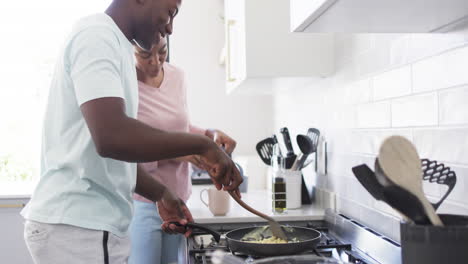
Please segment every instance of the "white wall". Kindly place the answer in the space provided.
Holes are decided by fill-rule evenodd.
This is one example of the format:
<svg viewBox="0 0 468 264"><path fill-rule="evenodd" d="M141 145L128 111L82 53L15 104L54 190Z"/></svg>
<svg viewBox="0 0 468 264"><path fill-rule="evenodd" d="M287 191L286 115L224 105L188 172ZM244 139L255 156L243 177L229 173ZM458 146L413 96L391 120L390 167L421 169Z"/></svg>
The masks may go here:
<svg viewBox="0 0 468 264"><path fill-rule="evenodd" d="M275 128L287 123L293 133L305 133L307 127L315 126L321 129L329 143L329 175L315 175L311 168L307 168L306 176L314 177L317 187L337 192L337 206L338 210L358 219L395 239L399 240L399 227L397 215L386 205L373 199L361 186L353 176L351 167L365 162L373 169L373 162L382 141L387 135L398 134L406 136L416 145L421 156L441 161L451 166L457 174L458 182L453 192L439 210L443 212L468 214L468 33L443 35L411 34L378 34L336 35L336 44L335 48L337 71L333 77L301 87L283 87L276 92L275 101ZM427 195L434 199L439 198L446 189L440 186L425 186Z"/></svg>
<svg viewBox="0 0 468 264"><path fill-rule="evenodd" d="M233 95L226 95L224 67L219 66L220 51L224 45L224 24L220 17L223 12L223 0L207 0L201 1L187 0L182 2L182 6L179 14L174 21L174 32L170 40L171 63L180 67L185 71L188 81L188 100L191 117L194 124L207 128L218 128L228 133L239 143L235 155L255 155L255 143L272 133L272 96L262 95L257 96Z"/></svg>

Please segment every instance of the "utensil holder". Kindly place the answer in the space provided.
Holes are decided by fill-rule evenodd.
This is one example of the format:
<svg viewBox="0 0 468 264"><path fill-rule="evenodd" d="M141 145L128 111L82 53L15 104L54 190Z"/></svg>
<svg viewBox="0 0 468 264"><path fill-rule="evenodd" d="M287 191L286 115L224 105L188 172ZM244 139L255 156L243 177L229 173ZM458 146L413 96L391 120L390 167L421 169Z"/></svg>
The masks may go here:
<svg viewBox="0 0 468 264"><path fill-rule="evenodd" d="M309 189L308 189L304 179L304 175L302 173L301 176L301 202L303 205L312 204L311 192L309 192Z"/></svg>
<svg viewBox="0 0 468 264"><path fill-rule="evenodd" d="M302 191L301 192L302 184L302 175L301 171L298 171L287 170L283 171L283 176L286 182L286 203L287 209L296 209L301 207L302 203L301 197Z"/></svg>
<svg viewBox="0 0 468 264"><path fill-rule="evenodd" d="M402 255L402 264L419 264L462 263L468 261L468 216L458 215L450 215L440 214L441 219L445 226L441 227L426 225L418 225L401 222L400 228Z"/></svg>

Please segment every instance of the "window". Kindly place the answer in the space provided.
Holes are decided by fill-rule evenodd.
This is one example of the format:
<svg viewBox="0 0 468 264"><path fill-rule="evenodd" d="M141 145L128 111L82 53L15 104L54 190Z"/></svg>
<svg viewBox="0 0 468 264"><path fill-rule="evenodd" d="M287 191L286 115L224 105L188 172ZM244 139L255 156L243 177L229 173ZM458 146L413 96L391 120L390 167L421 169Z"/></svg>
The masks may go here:
<svg viewBox="0 0 468 264"><path fill-rule="evenodd" d="M59 54L61 47L74 22L81 17L91 14L104 11L112 0L81 0L77 1L51 0L26 0L24 1L4 1L0 10L0 32L1 36L0 49L0 195L13 192L25 193L30 192L34 182L39 177L39 163L42 121L45 103L47 99L48 90L56 59ZM13 190L10 186L16 186Z"/></svg>

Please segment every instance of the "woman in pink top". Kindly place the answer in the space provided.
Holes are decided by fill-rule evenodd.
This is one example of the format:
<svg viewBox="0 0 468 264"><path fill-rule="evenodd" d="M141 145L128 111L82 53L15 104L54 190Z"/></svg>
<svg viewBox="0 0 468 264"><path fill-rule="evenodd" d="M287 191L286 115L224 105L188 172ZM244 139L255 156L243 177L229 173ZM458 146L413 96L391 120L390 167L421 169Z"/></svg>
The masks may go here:
<svg viewBox="0 0 468 264"><path fill-rule="evenodd" d="M199 128L191 124L189 118L186 99L186 83L183 72L176 67L166 62L167 54L167 47L166 40L162 39L158 44L154 46L151 53L146 52L135 46L137 73L139 84L139 102L138 119L151 126L168 131L187 132L206 135L225 148L228 153L232 153L236 144L234 140L219 130L212 130ZM158 211L154 210L157 205L140 196L134 195L134 217L130 226L132 249L129 264L136 264L177 263L177 252L182 235L172 235L164 233L161 229L162 220L158 214L164 214L164 208L158 206ZM167 160L142 164L148 173L159 180L183 200L187 201L191 193L191 181L189 175L189 161L200 167L197 156L189 156L173 160Z"/></svg>

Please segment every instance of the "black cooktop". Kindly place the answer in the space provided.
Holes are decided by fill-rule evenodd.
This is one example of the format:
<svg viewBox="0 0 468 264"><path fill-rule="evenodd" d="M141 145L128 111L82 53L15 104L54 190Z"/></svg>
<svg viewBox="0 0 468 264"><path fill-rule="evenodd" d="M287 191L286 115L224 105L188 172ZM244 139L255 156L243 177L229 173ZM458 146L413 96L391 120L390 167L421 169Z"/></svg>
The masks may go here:
<svg viewBox="0 0 468 264"><path fill-rule="evenodd" d="M347 263L362 264L379 264L376 262L371 260L363 254L357 251L351 244L343 243L331 234L325 222L302 222L288 223L291 225L309 227L321 232L322 236L320 242L315 249L301 253L304 255L311 255L329 258ZM202 231L195 231L191 237L187 239L187 250L190 264L203 263L211 263L211 255L216 250L220 250L244 259L248 263L252 261L262 259L261 257L249 256L230 251L225 242L216 243L209 234ZM242 228L241 224L233 224L229 225L222 225L213 228L223 233L227 232L236 228Z"/></svg>

